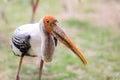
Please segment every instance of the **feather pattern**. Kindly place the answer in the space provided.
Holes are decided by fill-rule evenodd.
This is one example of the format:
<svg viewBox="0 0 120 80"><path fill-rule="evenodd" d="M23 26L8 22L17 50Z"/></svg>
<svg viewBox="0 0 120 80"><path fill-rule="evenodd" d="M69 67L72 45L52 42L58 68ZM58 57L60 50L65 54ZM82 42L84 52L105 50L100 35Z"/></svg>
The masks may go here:
<svg viewBox="0 0 120 80"><path fill-rule="evenodd" d="M27 53L31 46L29 42L30 38L30 35L25 33L23 34L18 34L20 35L17 34L16 36L16 33L12 39L12 41L15 46L16 47L21 51L23 55L27 54Z"/></svg>

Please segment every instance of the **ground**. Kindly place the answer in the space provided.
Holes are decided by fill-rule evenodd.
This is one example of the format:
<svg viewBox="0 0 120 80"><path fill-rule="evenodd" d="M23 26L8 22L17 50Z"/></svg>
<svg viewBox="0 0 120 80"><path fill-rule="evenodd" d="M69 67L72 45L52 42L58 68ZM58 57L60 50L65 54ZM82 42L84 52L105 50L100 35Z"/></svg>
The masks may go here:
<svg viewBox="0 0 120 80"><path fill-rule="evenodd" d="M78 47L84 54L87 60L88 64L84 66L79 59L73 53L60 43L59 43L57 47L54 55L53 60L51 63L45 63L46 66L44 68L42 78L44 80L119 80L120 78L120 67L119 69L120 61L120 30L119 32L120 26L120 1L118 0L81 0L81 3L76 0L49 0L51 1L45 0L40 0L40 3L36 13L35 19L36 23L42 16L47 15L53 15L58 19L59 23L58 23L65 31L68 35ZM0 15L0 56L1 54L0 63L0 80L14 80L15 78L16 73L18 65L19 57L14 56L10 48L10 42L13 30L18 26L27 23L29 23L31 18L31 8L29 0L13 0L8 3L4 3L3 1L0 1L0 6L5 9L7 20L8 20L8 24L7 24L2 20ZM38 74L38 68L37 68L35 63L35 59L27 57L26 57L23 62L22 69L20 75L20 76L22 80L37 80Z"/></svg>

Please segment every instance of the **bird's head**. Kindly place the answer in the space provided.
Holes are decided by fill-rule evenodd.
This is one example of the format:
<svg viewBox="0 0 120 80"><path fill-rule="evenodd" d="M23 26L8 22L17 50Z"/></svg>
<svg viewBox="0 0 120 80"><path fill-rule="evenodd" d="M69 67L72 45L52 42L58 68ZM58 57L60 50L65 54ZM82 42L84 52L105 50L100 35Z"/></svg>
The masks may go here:
<svg viewBox="0 0 120 80"><path fill-rule="evenodd" d="M82 53L73 43L71 40L60 27L60 26L57 25L57 19L53 18L55 17L49 16L45 16L43 19L44 26L45 28L48 32L49 33L52 35L62 43L75 53L81 60L84 64L87 64L87 62Z"/></svg>
<svg viewBox="0 0 120 80"><path fill-rule="evenodd" d="M50 34L51 33L53 29L53 27L57 26L56 22L57 24L57 21L54 17L50 16L45 16L43 19L44 26L47 30Z"/></svg>

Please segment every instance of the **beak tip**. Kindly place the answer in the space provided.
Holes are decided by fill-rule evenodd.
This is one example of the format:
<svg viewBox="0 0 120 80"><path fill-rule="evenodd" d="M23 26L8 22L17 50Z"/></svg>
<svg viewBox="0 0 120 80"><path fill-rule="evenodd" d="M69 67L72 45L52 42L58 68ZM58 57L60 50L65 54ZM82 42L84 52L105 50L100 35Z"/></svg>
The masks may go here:
<svg viewBox="0 0 120 80"><path fill-rule="evenodd" d="M86 66L87 64L87 62L83 64Z"/></svg>
<svg viewBox="0 0 120 80"><path fill-rule="evenodd" d="M87 61L85 61L87 60L83 61L83 63L86 67L87 64Z"/></svg>

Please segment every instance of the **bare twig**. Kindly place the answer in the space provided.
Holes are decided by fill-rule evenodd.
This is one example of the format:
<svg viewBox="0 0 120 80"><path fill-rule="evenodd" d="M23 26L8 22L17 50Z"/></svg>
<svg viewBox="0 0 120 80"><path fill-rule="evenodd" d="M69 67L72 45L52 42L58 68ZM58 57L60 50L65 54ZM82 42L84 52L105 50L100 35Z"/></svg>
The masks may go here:
<svg viewBox="0 0 120 80"><path fill-rule="evenodd" d="M5 22L7 25L8 21L6 17L5 12L1 6L0 7L0 14L2 18Z"/></svg>
<svg viewBox="0 0 120 80"><path fill-rule="evenodd" d="M39 1L40 0L36 0L36 2L33 1L35 0L31 0L32 12L31 23L35 22L34 21L35 14Z"/></svg>

